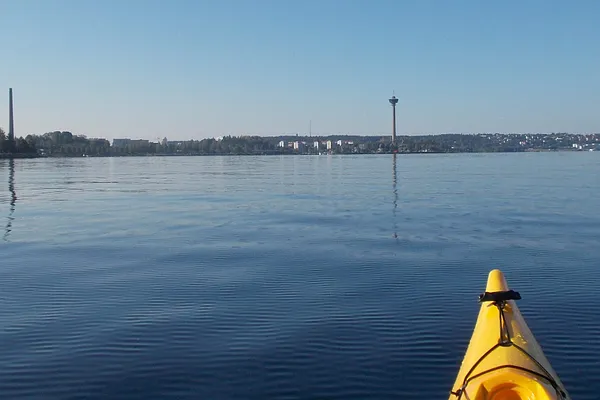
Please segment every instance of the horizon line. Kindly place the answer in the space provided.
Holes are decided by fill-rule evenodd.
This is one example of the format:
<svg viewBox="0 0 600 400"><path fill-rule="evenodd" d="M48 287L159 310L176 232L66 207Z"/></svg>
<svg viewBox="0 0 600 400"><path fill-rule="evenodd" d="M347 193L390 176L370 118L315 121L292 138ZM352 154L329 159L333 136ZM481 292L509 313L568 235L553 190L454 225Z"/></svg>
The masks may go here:
<svg viewBox="0 0 600 400"><path fill-rule="evenodd" d="M386 138L390 136L389 134L373 134L369 135L361 134L324 134L320 135L292 134L265 135L253 134L242 134L238 135L232 134L218 135L200 138L180 139L169 139L165 137L168 141L174 142L199 141L213 139L218 140L226 137L237 138L251 137L270 138L287 138L320 139L332 137L347 137L370 138ZM496 132L456 133L449 132L445 133L421 134L411 134L397 135L397 137L412 137L435 136L460 135L469 136L492 136L496 135L505 136L515 135L524 136L533 135L531 136L556 135L581 136L591 136L600 135L600 132L581 133L561 132L544 132L540 133L522 132L512 132L510 133ZM77 134L68 130L55 130L45 132L41 134L32 134L26 135L42 136L46 134L57 132L68 132L75 136L84 137L88 139L95 139L111 141L116 140L146 140L151 143L158 138L149 139L132 136L128 137L114 137L110 139L103 137L91 137L84 134ZM160 138L159 142L164 140Z"/></svg>

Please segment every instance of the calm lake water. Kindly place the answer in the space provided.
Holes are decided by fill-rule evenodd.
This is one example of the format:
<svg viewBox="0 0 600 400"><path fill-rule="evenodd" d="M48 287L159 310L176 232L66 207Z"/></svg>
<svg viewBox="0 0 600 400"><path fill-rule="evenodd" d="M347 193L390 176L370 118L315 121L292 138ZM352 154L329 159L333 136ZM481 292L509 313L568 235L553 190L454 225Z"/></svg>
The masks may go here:
<svg viewBox="0 0 600 400"><path fill-rule="evenodd" d="M446 399L468 342L479 307L477 299L492 268L502 268L512 288L521 292L520 309L574 400L597 400L600 389L600 309L596 304L600 289L600 153L565 153L424 155L376 156L202 157L0 160L0 350L0 395L7 399L125 398L196 399Z"/></svg>

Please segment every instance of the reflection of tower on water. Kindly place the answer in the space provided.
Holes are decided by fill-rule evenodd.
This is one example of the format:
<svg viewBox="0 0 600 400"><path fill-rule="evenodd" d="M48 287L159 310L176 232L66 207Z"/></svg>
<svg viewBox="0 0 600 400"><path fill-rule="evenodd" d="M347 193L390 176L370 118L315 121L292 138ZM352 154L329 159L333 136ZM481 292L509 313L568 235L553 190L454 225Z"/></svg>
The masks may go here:
<svg viewBox="0 0 600 400"><path fill-rule="evenodd" d="M11 158L9 161L9 171L8 186L11 197L10 204L9 214L7 218L7 223L5 229L5 233L3 237L4 240L7 241L11 231L12 231L12 221L14 220L13 213L14 215L16 200L17 200L14 183L15 167L14 159Z"/></svg>
<svg viewBox="0 0 600 400"><path fill-rule="evenodd" d="M392 173L394 198L393 205L393 222L394 234L394 238L398 239L397 230L397 226L396 215L398 199L397 180L397 153L392 154L393 160L392 158L393 169Z"/></svg>

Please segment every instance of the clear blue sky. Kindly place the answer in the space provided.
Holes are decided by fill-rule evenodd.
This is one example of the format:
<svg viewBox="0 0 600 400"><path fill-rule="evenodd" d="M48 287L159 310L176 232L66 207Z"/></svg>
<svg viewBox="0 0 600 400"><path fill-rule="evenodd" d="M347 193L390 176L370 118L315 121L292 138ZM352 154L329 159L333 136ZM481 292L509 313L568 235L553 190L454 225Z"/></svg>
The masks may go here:
<svg viewBox="0 0 600 400"><path fill-rule="evenodd" d="M0 17L2 60L0 64L1 110L7 110L7 87L15 88L16 134L23 135L63 129L93 137L117 137L182 139L245 134L307 133L310 119L314 133L388 134L391 129L391 109L387 100L396 90L400 135L452 132L600 132L600 0L520 0L498 1L466 0L192 0L188 1L146 0L2 0ZM0 125L7 129L7 111Z"/></svg>

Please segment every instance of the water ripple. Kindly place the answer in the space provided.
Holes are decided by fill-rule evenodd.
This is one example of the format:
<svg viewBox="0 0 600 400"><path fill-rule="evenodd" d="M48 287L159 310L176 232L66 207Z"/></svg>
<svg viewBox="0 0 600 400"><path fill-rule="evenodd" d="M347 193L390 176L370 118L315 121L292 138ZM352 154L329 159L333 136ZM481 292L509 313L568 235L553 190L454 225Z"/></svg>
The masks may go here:
<svg viewBox="0 0 600 400"><path fill-rule="evenodd" d="M597 399L600 345L600 314L594 306L599 279L600 218L594 213L600 182L594 173L600 165L597 154L566 154L460 155L397 157L395 163L388 156L308 157L208 157L15 160L12 165L0 160L0 176L7 183L0 193L0 216L10 215L10 227L5 230L0 273L0 391L6 398L49 399L87 398L328 399L446 398L469 340L479 309L477 298L491 268L502 268L513 288L522 294L519 308L574 399Z"/></svg>

